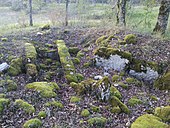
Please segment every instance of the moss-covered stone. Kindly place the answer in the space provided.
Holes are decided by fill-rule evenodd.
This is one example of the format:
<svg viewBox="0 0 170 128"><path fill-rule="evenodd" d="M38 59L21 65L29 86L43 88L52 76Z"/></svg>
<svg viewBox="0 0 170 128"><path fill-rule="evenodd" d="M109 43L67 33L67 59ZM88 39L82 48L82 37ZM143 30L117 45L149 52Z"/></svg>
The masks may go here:
<svg viewBox="0 0 170 128"><path fill-rule="evenodd" d="M42 31L50 29L50 24L46 24L42 26L41 29Z"/></svg>
<svg viewBox="0 0 170 128"><path fill-rule="evenodd" d="M113 107L117 107L117 106L122 110L120 111L128 114L130 113L130 111L127 106L120 101L116 96L112 96L110 99L110 103Z"/></svg>
<svg viewBox="0 0 170 128"><path fill-rule="evenodd" d="M43 119L41 118L46 118L47 114L45 111L40 111L38 114L38 118Z"/></svg>
<svg viewBox="0 0 170 128"><path fill-rule="evenodd" d="M137 39L135 35L133 34L129 34L125 36L124 41L128 44L135 44L137 41Z"/></svg>
<svg viewBox="0 0 170 128"><path fill-rule="evenodd" d="M121 110L118 106L116 107L112 107L111 109L111 113L120 113L121 111Z"/></svg>
<svg viewBox="0 0 170 128"><path fill-rule="evenodd" d="M25 122L23 126L23 128L40 128L42 125L41 119L40 121L38 118L33 118L35 119L31 119Z"/></svg>
<svg viewBox="0 0 170 128"><path fill-rule="evenodd" d="M29 89L34 89L32 90L40 92L40 95L45 98L51 98L56 96L57 95L54 91L55 89L58 90L59 88L57 84L53 82L48 82L50 83L46 82L32 82L34 83L30 83L26 85L26 88Z"/></svg>
<svg viewBox="0 0 170 128"><path fill-rule="evenodd" d="M84 80L84 76L82 74L78 73L76 75L79 82L83 81Z"/></svg>
<svg viewBox="0 0 170 128"><path fill-rule="evenodd" d="M120 99L122 98L121 94L116 87L112 86L110 88L110 94L111 96L115 96Z"/></svg>
<svg viewBox="0 0 170 128"><path fill-rule="evenodd" d="M151 114L145 114L141 116L136 119L135 122L132 123L131 128L167 128L170 127L166 124L160 121L162 120L160 118L155 116Z"/></svg>
<svg viewBox="0 0 170 128"><path fill-rule="evenodd" d="M134 106L140 104L142 104L142 101L136 97L131 97L133 98L129 99L128 103L130 106Z"/></svg>
<svg viewBox="0 0 170 128"><path fill-rule="evenodd" d="M45 105L45 106L50 107L50 106L60 108L62 109L64 107L62 103L58 101L50 101L52 102L47 102Z"/></svg>
<svg viewBox="0 0 170 128"><path fill-rule="evenodd" d="M72 82L76 82L78 81L76 75L75 68L70 56L69 51L68 53L68 48L66 46L64 41L62 40L59 40L55 41L55 42L58 47L58 52L60 59L60 61L64 69L66 79L67 79L69 83Z"/></svg>
<svg viewBox="0 0 170 128"><path fill-rule="evenodd" d="M81 116L86 117L88 117L90 115L90 111L89 113L88 109L84 109L83 111L82 109Z"/></svg>
<svg viewBox="0 0 170 128"><path fill-rule="evenodd" d="M23 64L22 59L23 58L15 58L17 59L13 59L10 64L10 66L8 70L9 75L15 76L21 73L22 73Z"/></svg>
<svg viewBox="0 0 170 128"><path fill-rule="evenodd" d="M162 77L157 79L154 83L154 86L159 89L162 90L170 90L170 71L168 72L162 76Z"/></svg>
<svg viewBox="0 0 170 128"><path fill-rule="evenodd" d="M11 91L15 91L17 88L17 84L12 80L8 79L6 80L1 80L0 82L0 86L3 86L8 92Z"/></svg>
<svg viewBox="0 0 170 128"><path fill-rule="evenodd" d="M165 106L167 107L157 107L155 110L154 114L160 118L165 121L170 122L170 106Z"/></svg>
<svg viewBox="0 0 170 128"><path fill-rule="evenodd" d="M121 77L118 75L113 75L112 78L113 83L114 82L118 82L116 81L120 80Z"/></svg>
<svg viewBox="0 0 170 128"><path fill-rule="evenodd" d="M9 99L1 98L0 99L0 114L3 112L4 108L8 106L10 102L10 100Z"/></svg>
<svg viewBox="0 0 170 128"><path fill-rule="evenodd" d="M122 82L118 82L118 85L125 89L129 88L128 87L128 85Z"/></svg>
<svg viewBox="0 0 170 128"><path fill-rule="evenodd" d="M77 55L77 53L81 50L77 47L69 47L69 50L68 50L71 55Z"/></svg>
<svg viewBox="0 0 170 128"><path fill-rule="evenodd" d="M26 65L26 71L27 75L32 76L37 76L38 74L38 72L35 64L29 64L31 63L27 64Z"/></svg>
<svg viewBox="0 0 170 128"><path fill-rule="evenodd" d="M89 108L94 112L100 112L100 107L96 106L95 107L94 105Z"/></svg>
<svg viewBox="0 0 170 128"><path fill-rule="evenodd" d="M102 36L98 38L95 43L96 45L100 45L102 41L103 41L109 37L107 36Z"/></svg>
<svg viewBox="0 0 170 128"><path fill-rule="evenodd" d="M91 127L100 128L104 128L107 121L107 119L103 117L94 117L87 120L87 121L90 126Z"/></svg>
<svg viewBox="0 0 170 128"><path fill-rule="evenodd" d="M72 103L75 103L80 102L81 99L80 98L76 96L72 96L70 99L71 104Z"/></svg>
<svg viewBox="0 0 170 128"><path fill-rule="evenodd" d="M25 112L30 114L35 112L35 109L32 105L25 101L20 99L15 100L15 104L14 102L15 106L17 106L19 108L23 109Z"/></svg>
<svg viewBox="0 0 170 128"><path fill-rule="evenodd" d="M76 58L74 58L73 61L74 64L80 64L80 59Z"/></svg>
<svg viewBox="0 0 170 128"><path fill-rule="evenodd" d="M25 43L25 54L27 62L31 63L35 63L37 55L37 53L35 47L30 43Z"/></svg>

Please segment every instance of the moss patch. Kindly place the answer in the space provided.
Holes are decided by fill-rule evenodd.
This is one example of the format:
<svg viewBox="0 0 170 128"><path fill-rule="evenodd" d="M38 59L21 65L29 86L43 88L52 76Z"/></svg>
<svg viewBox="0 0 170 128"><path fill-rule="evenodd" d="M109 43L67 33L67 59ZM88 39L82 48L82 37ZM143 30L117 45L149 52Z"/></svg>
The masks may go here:
<svg viewBox="0 0 170 128"><path fill-rule="evenodd" d="M10 101L8 100L10 99L0 98L0 115L2 113L5 107L9 105Z"/></svg>
<svg viewBox="0 0 170 128"><path fill-rule="evenodd" d="M81 116L86 117L88 117L90 115L90 111L89 113L88 109L84 109L83 111L82 109Z"/></svg>
<svg viewBox="0 0 170 128"><path fill-rule="evenodd" d="M27 102L20 99L17 99L14 104L19 108L23 109L25 112L30 114L35 112L35 108L30 104Z"/></svg>
<svg viewBox="0 0 170 128"><path fill-rule="evenodd" d="M24 123L23 128L40 128L42 126L42 122L37 118L33 118L35 119L31 119L29 120Z"/></svg>
<svg viewBox="0 0 170 128"><path fill-rule="evenodd" d="M45 105L45 106L50 107L50 106L59 108L63 108L64 107L62 103L58 101L50 101L52 102L47 102Z"/></svg>
<svg viewBox="0 0 170 128"><path fill-rule="evenodd" d="M133 124L132 122L131 128L168 128L168 125L162 122L161 123L161 119L153 115L149 114L144 114L146 115L143 115L137 118Z"/></svg>
<svg viewBox="0 0 170 128"><path fill-rule="evenodd" d="M107 121L107 119L103 117L95 117L91 118L87 120L88 124L92 127L99 128L104 128Z"/></svg>
<svg viewBox="0 0 170 128"><path fill-rule="evenodd" d="M128 103L130 106L134 106L140 104L142 104L142 101L136 97L131 97L133 98L129 99Z"/></svg>
<svg viewBox="0 0 170 128"><path fill-rule="evenodd" d="M48 83L46 82L32 82L34 83L30 83L26 85L27 90L28 89L32 89L36 91L40 92L40 95L45 98L51 98L56 96L57 95L54 91L56 88L58 91L59 88L57 84L53 82Z"/></svg>
<svg viewBox="0 0 170 128"><path fill-rule="evenodd" d="M155 113L154 114L162 119L162 120L170 122L170 106L165 106L167 107L158 107L155 109Z"/></svg>
<svg viewBox="0 0 170 128"><path fill-rule="evenodd" d="M47 115L45 111L40 111L38 114L38 116L40 119L45 118L46 118Z"/></svg>
<svg viewBox="0 0 170 128"><path fill-rule="evenodd" d="M69 47L69 50L68 50L71 55L77 55L77 53L81 50L77 47Z"/></svg>
<svg viewBox="0 0 170 128"><path fill-rule="evenodd" d="M121 94L116 87L112 86L110 88L110 94L111 96L115 96L120 99L122 98Z"/></svg>
<svg viewBox="0 0 170 128"><path fill-rule="evenodd" d="M27 64L26 67L26 71L27 75L32 76L37 76L38 72L35 64Z"/></svg>
<svg viewBox="0 0 170 128"><path fill-rule="evenodd" d="M81 99L80 98L76 96L73 96L70 98L70 102L75 103L80 102Z"/></svg>
<svg viewBox="0 0 170 128"><path fill-rule="evenodd" d="M116 81L120 80L120 76L118 75L113 75L112 77L112 81L114 82L118 82Z"/></svg>
<svg viewBox="0 0 170 128"><path fill-rule="evenodd" d="M8 80L1 80L0 82L0 86L3 86L8 92L11 91L15 91L17 88L17 84L12 80L6 79Z"/></svg>
<svg viewBox="0 0 170 128"><path fill-rule="evenodd" d="M25 53L27 62L34 63L36 61L37 53L35 48L32 44L28 43L25 43Z"/></svg>
<svg viewBox="0 0 170 128"><path fill-rule="evenodd" d="M116 107L112 107L111 112L112 113L120 113L121 111L121 110L118 106Z"/></svg>
<svg viewBox="0 0 170 128"><path fill-rule="evenodd" d="M135 44L137 41L137 39L135 35L133 34L129 34L125 36L124 41L128 44Z"/></svg>

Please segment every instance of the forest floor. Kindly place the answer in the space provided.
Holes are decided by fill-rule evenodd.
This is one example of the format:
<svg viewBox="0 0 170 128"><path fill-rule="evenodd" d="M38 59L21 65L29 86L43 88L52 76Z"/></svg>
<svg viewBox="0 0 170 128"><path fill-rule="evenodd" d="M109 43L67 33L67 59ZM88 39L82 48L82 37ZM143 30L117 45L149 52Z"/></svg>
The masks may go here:
<svg viewBox="0 0 170 128"><path fill-rule="evenodd" d="M9 92L5 91L0 87L0 93L4 93L6 98L10 100L10 104L3 111L0 118L0 127L5 128L21 128L25 121L37 117L40 111L44 111L48 113L46 118L41 118L43 128L84 128L89 127L87 120L92 117L105 117L107 121L104 127L109 128L126 128L130 127L130 124L134 122L136 118L146 113L153 113L154 108L162 106L166 106L170 104L170 93L167 91L161 91L141 81L142 86L138 86L133 83L126 83L126 78L132 77L127 74L122 75L118 82L122 82L126 84L128 88L124 88L120 86L115 87L121 92L122 97L121 101L131 110L130 114L120 113L112 113L110 105L108 102L100 102L95 96L87 94L80 95L81 100L77 103L70 102L71 97L78 95L75 91L67 82L62 71L61 67L54 70L50 68L50 67L54 66L55 60L48 62L47 58L38 57L36 63L38 65L43 63L47 65L49 68L44 70L45 69L38 68L38 75L34 80L30 80L27 74L24 72L16 76L9 76L8 73L2 73L0 79L1 80L11 79L17 83L17 90ZM46 44L50 44L56 40L64 40L67 47L78 47L83 52L84 56L80 60L80 64L74 64L77 73L81 73L84 77L84 79L93 78L96 76L104 76L105 71L103 67L89 66L84 66L85 63L89 62L92 57L93 59L93 51L96 47L95 42L98 38L104 35L114 35L123 40L127 34L135 34L137 38L137 43L133 44L121 45L117 44L117 40L113 40L110 42L115 48L119 48L124 51L128 51L132 54L134 58L141 60L152 61L158 63L167 63L170 59L170 40L162 40L146 35L125 30L121 30L111 29L107 30L101 29L86 29L52 28L52 29L41 31L34 31L20 35L13 34L5 36L6 35L1 36L8 39L6 42L0 41L0 63L6 62L10 64L12 59L20 57L24 57L24 44L27 42L34 44L35 48L46 47ZM42 81L55 82L59 85L60 89L56 91L57 96L53 98L43 98L33 90L26 89L25 85L34 81L38 82ZM23 109L17 109L14 103L16 99L21 99L26 101L35 107L35 112L31 114L25 113ZM56 100L64 104L62 108L51 106L46 108L45 103ZM132 97L136 97L142 101L142 103L134 106L129 105L128 102ZM120 75L121 73L114 70L108 70L109 78L110 78L114 75ZM90 113L90 116L84 117L80 114L83 109L88 109ZM92 106L95 106L100 110L96 111L92 110ZM47 73L52 72L51 76L47 78ZM111 82L114 86L117 83Z"/></svg>

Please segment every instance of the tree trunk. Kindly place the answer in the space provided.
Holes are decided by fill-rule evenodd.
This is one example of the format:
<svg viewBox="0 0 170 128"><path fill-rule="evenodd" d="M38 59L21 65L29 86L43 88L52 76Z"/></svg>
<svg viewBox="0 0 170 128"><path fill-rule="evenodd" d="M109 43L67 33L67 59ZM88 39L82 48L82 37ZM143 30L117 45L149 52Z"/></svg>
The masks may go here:
<svg viewBox="0 0 170 128"><path fill-rule="evenodd" d="M29 0L29 14L30 26L34 26L33 25L32 12L32 0Z"/></svg>
<svg viewBox="0 0 170 128"><path fill-rule="evenodd" d="M161 3L159 10L159 12L157 22L155 28L153 30L154 33L159 33L163 35L165 32L167 27L168 21L170 10L170 1L168 0L162 0Z"/></svg>
<svg viewBox="0 0 170 128"><path fill-rule="evenodd" d="M126 0L117 0L117 15L116 13L117 21L117 25L124 26L126 26Z"/></svg>
<svg viewBox="0 0 170 128"><path fill-rule="evenodd" d="M65 26L68 26L68 8L69 0L66 0L66 11L65 22Z"/></svg>

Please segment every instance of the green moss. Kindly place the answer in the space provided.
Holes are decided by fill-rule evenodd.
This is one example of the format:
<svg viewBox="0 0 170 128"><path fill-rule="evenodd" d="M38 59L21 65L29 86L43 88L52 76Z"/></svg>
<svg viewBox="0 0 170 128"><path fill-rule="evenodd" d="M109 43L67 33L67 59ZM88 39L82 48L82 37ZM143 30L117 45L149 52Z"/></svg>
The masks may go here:
<svg viewBox="0 0 170 128"><path fill-rule="evenodd" d="M136 80L133 78L129 77L127 78L126 79L126 83L131 84L135 83Z"/></svg>
<svg viewBox="0 0 170 128"><path fill-rule="evenodd" d="M94 112L100 112L100 107L96 106L91 106L90 109Z"/></svg>
<svg viewBox="0 0 170 128"><path fill-rule="evenodd" d="M10 101L8 100L10 99L0 98L0 115L2 113L5 107L9 105Z"/></svg>
<svg viewBox="0 0 170 128"><path fill-rule="evenodd" d="M23 128L40 128L42 126L42 122L37 118L33 118L35 119L31 119L29 120L24 123Z"/></svg>
<svg viewBox="0 0 170 128"><path fill-rule="evenodd" d="M98 38L95 43L96 45L100 45L103 40L107 39L107 36L102 36Z"/></svg>
<svg viewBox="0 0 170 128"><path fill-rule="evenodd" d="M118 85L125 89L129 88L128 87L128 85L126 85L126 84L122 82L118 82Z"/></svg>
<svg viewBox="0 0 170 128"><path fill-rule="evenodd" d="M0 98L5 98L7 96L3 93L0 93Z"/></svg>
<svg viewBox="0 0 170 128"><path fill-rule="evenodd" d="M26 71L27 75L32 76L37 76L38 72L35 64L26 64Z"/></svg>
<svg viewBox="0 0 170 128"><path fill-rule="evenodd" d="M151 114L147 114L143 115L137 118L133 124L132 122L131 128L168 128L168 125L162 122L161 123L161 119Z"/></svg>
<svg viewBox="0 0 170 128"><path fill-rule="evenodd" d="M165 121L170 122L170 106L165 106L167 107L157 107L155 110L154 114L160 118Z"/></svg>
<svg viewBox="0 0 170 128"><path fill-rule="evenodd" d="M63 108L64 107L62 103L58 101L50 101L52 102L47 102L45 105L45 106L50 107L51 106L59 108Z"/></svg>
<svg viewBox="0 0 170 128"><path fill-rule="evenodd" d="M45 118L46 118L47 115L45 111L40 111L38 114L38 116L40 119Z"/></svg>
<svg viewBox="0 0 170 128"><path fill-rule="evenodd" d="M69 49L68 50L71 55L77 55L77 53L81 50L77 47L69 47Z"/></svg>
<svg viewBox="0 0 170 128"><path fill-rule="evenodd" d="M73 96L70 98L70 102L75 103L80 102L81 99L80 98L76 96Z"/></svg>
<svg viewBox="0 0 170 128"><path fill-rule="evenodd" d="M1 38L1 41L6 42L8 41L8 38Z"/></svg>
<svg viewBox="0 0 170 128"><path fill-rule="evenodd" d="M162 76L162 77L157 79L154 84L155 87L161 90L170 90L170 71L168 72Z"/></svg>
<svg viewBox="0 0 170 128"><path fill-rule="evenodd" d="M99 128L104 128L107 121L107 119L103 117L95 117L91 118L87 120L88 124L92 127Z"/></svg>
<svg viewBox="0 0 170 128"><path fill-rule="evenodd" d="M157 97L152 95L151 97L150 95L150 99L153 101L158 101L158 98Z"/></svg>
<svg viewBox="0 0 170 128"><path fill-rule="evenodd" d="M65 76L67 80L69 83L72 82L76 82L78 81L76 76L75 69L74 65L71 59L69 58L71 58L69 52L68 53L68 48L66 46L64 41L62 40L58 40L55 42L58 47L58 52L60 59L60 61L63 67L65 72Z"/></svg>
<svg viewBox="0 0 170 128"><path fill-rule="evenodd" d="M50 29L50 25L48 24L46 24L41 27L42 32L43 30L47 30Z"/></svg>
<svg viewBox="0 0 170 128"><path fill-rule="evenodd" d="M131 61L132 59L132 54L130 52L124 51L125 52L120 52L120 56Z"/></svg>
<svg viewBox="0 0 170 128"><path fill-rule="evenodd" d="M140 104L142 104L142 101L139 99L135 97L131 97L133 98L129 99L128 103L130 106L134 106Z"/></svg>
<svg viewBox="0 0 170 128"><path fill-rule="evenodd" d="M13 59L11 62L10 66L8 70L9 75L15 76L21 73L22 71L23 66L22 59L20 58L15 58L17 59Z"/></svg>
<svg viewBox="0 0 170 128"><path fill-rule="evenodd" d="M112 86L110 88L110 94L111 96L115 96L120 99L122 98L121 94L116 87Z"/></svg>
<svg viewBox="0 0 170 128"><path fill-rule="evenodd" d="M87 62L83 64L83 67L86 68L90 67L91 63L89 62Z"/></svg>
<svg viewBox="0 0 170 128"><path fill-rule="evenodd" d="M120 101L116 96L112 96L110 99L110 102L113 107L117 107L117 106L122 110L120 111L128 114L130 113L130 111L127 106Z"/></svg>
<svg viewBox="0 0 170 128"><path fill-rule="evenodd" d="M133 34L129 34L125 36L124 41L128 44L135 44L137 41L137 39L135 35Z"/></svg>
<svg viewBox="0 0 170 128"><path fill-rule="evenodd" d="M73 61L74 64L80 64L80 59L76 58L74 58Z"/></svg>
<svg viewBox="0 0 170 128"><path fill-rule="evenodd" d="M28 43L25 43L25 52L26 58L28 62L33 62L34 63L36 61L37 53L35 48L32 44Z"/></svg>
<svg viewBox="0 0 170 128"><path fill-rule="evenodd" d="M114 82L118 82L116 81L120 80L121 77L118 75L113 75L112 78L113 83Z"/></svg>
<svg viewBox="0 0 170 128"><path fill-rule="evenodd" d="M82 74L78 73L76 75L79 82L84 80L84 76Z"/></svg>
<svg viewBox="0 0 170 128"><path fill-rule="evenodd" d="M45 98L51 98L56 96L57 95L54 91L55 89L59 89L58 85L56 83L52 82L49 83L45 82L32 82L34 83L30 83L26 85L27 90L28 89L32 89L36 91L40 92L40 95Z"/></svg>
<svg viewBox="0 0 170 128"><path fill-rule="evenodd" d="M19 108L23 109L25 112L30 114L35 112L35 109L32 105L27 102L20 99L15 100L15 103L14 104Z"/></svg>
<svg viewBox="0 0 170 128"><path fill-rule="evenodd" d="M81 116L86 117L88 117L90 115L90 111L89 113L88 109L84 109L83 111L82 109Z"/></svg>
<svg viewBox="0 0 170 128"><path fill-rule="evenodd" d="M121 111L121 110L118 106L116 107L112 107L111 112L112 113L120 113Z"/></svg>
<svg viewBox="0 0 170 128"><path fill-rule="evenodd" d="M15 91L17 88L17 84L12 80L6 79L8 80L1 80L0 82L0 86L3 86L8 92L11 91Z"/></svg>
<svg viewBox="0 0 170 128"><path fill-rule="evenodd" d="M84 55L85 54L81 51L78 52L76 57L78 58L82 58Z"/></svg>
<svg viewBox="0 0 170 128"><path fill-rule="evenodd" d="M68 83L75 82L77 83L78 81L77 77L73 75L66 75L65 78L66 78Z"/></svg>

